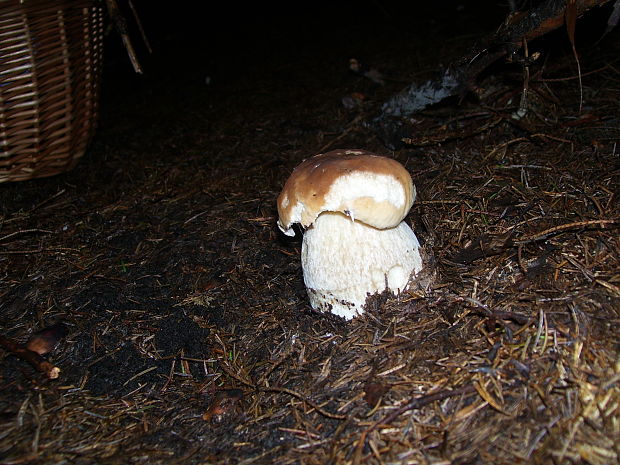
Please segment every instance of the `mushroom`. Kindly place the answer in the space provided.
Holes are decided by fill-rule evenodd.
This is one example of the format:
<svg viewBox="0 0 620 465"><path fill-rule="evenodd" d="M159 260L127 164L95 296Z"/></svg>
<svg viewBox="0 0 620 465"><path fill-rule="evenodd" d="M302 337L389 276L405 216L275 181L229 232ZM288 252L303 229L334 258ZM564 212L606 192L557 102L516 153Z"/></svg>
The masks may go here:
<svg viewBox="0 0 620 465"><path fill-rule="evenodd" d="M277 200L279 217L278 225L284 234L294 236L292 225L298 222L305 230L302 243L302 267L304 280L312 307L318 310L331 312L347 319L362 314L368 296L387 290L395 295L404 291L412 278L423 268L417 237L404 220L414 201L416 193L411 177L405 168L395 160L373 154L364 150L336 150L306 159L291 174Z"/></svg>

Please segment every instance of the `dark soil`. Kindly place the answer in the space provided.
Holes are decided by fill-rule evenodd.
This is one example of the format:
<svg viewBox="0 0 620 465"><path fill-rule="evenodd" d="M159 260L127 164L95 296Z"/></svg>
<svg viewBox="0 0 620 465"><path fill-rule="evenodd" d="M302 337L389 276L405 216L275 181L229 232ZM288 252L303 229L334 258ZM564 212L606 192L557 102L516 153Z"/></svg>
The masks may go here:
<svg viewBox="0 0 620 465"><path fill-rule="evenodd" d="M500 62L479 79L480 92L444 102L409 119L410 144L391 152L367 125L385 100L412 81L427 79L499 25L507 11L470 2L421 7L369 1L355 6L308 5L305 15L266 7L217 15L185 6L172 12L148 2L136 2L155 49L152 57L139 47L145 75L133 75L117 36L108 37L98 134L75 170L54 177L0 186L0 334L21 343L43 328L62 321L68 332L45 358L62 370L53 381L7 351L0 352L0 462L8 464L336 463L471 464L477 463L616 464L620 456L620 368L618 326L620 315L620 103L620 34L616 29L597 44L611 9L593 11L578 23L578 46L582 76L583 108L575 62L565 31L557 31L529 45L543 55L532 65L528 113L523 119L513 119L523 84L522 66ZM408 219L424 247L428 267L408 294L372 297L366 314L349 322L310 309L301 274L299 238L287 238L276 229L276 196L292 169L305 158L333 148L362 148L395 158L410 170L420 195ZM370 62L389 78L383 87L348 71L351 56ZM357 108L346 109L342 99L358 92L366 98Z"/></svg>

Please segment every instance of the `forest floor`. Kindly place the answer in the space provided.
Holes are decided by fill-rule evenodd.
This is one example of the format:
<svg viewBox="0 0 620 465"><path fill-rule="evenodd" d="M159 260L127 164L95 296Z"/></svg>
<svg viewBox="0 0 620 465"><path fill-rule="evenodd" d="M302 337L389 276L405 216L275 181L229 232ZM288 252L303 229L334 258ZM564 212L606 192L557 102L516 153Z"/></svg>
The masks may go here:
<svg viewBox="0 0 620 465"><path fill-rule="evenodd" d="M43 356L61 371L58 379L50 379L8 351L0 350L0 462L6 464L244 464L265 463L288 464L610 464L620 459L620 367L618 329L620 311L620 34L615 30L598 44L600 18L578 23L582 88L565 30L530 44L542 56L530 68L528 113L514 119L523 85L522 66L500 62L479 79L479 95L445 101L410 118L411 143L390 151L366 124L385 100L411 82L426 80L500 23L501 15L482 20L466 10L457 22L449 11L415 19L379 10L373 19L307 21L301 25L271 20L269 29L251 30L225 48L208 35L172 33L154 42L155 55L145 59L145 76L132 76L121 52L112 48L104 74L100 124L96 137L76 170L53 177L0 186L0 334L21 344L45 328L62 328L55 349ZM394 297L371 298L365 315L348 321L310 309L300 269L300 238L287 239L276 229L276 197L291 170L307 157L335 148L361 148L398 159L411 173L419 195L407 220L425 248L427 285ZM388 77L383 87L348 71L349 57L366 59Z"/></svg>

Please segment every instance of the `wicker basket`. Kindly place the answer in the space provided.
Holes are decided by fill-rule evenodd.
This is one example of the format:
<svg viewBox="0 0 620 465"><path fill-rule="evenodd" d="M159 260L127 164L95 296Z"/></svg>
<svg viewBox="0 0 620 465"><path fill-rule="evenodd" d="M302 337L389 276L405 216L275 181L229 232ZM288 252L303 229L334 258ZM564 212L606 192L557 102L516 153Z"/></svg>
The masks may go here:
<svg viewBox="0 0 620 465"><path fill-rule="evenodd" d="M103 48L103 14L101 2L96 0L0 0L0 182L25 180L38 177L50 176L73 168L84 153L96 127Z"/></svg>

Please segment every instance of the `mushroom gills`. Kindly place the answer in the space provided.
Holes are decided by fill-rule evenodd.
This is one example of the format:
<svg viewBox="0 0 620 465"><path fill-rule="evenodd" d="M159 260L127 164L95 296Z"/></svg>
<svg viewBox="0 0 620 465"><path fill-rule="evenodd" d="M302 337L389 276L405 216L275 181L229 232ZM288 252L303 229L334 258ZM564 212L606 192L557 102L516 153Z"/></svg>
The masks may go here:
<svg viewBox="0 0 620 465"><path fill-rule="evenodd" d="M302 244L302 266L305 282L312 307L319 310L328 311L348 319L363 313L363 308L368 296L388 290L392 293L397 294L405 290L409 284L410 278L421 270L422 266L418 240L409 226L403 221L393 228L385 229L376 229L359 221L355 221L341 213L322 212L312 226L305 232Z"/></svg>

